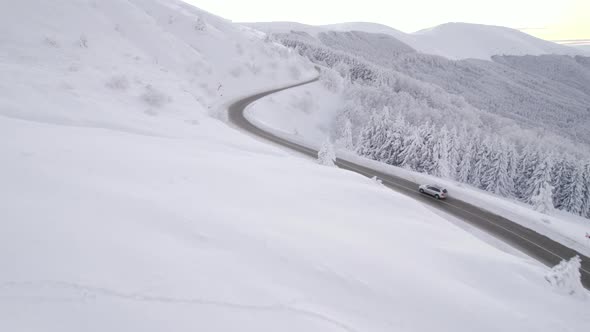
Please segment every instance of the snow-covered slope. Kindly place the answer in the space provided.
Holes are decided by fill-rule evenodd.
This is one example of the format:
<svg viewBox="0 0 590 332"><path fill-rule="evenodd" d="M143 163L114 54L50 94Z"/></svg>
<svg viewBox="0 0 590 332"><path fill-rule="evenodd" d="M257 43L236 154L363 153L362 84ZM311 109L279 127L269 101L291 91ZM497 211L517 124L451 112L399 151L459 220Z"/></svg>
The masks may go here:
<svg viewBox="0 0 590 332"><path fill-rule="evenodd" d="M290 52L228 22L180 2L159 0L51 1L4 2L0 6L0 133L0 321L0 331L379 331L406 330L413 331L582 330L590 324L590 310L583 291L577 298L554 290L543 278L548 269L530 260L498 250L449 223L420 204L353 173L320 166L238 132L221 121L223 106L240 96L315 77L314 67Z"/></svg>
<svg viewBox="0 0 590 332"><path fill-rule="evenodd" d="M475 24L459 23L449 23L419 31L412 34L419 42L413 46L417 49L426 53L430 52L453 59L473 58L488 59L494 55L526 55L557 54L574 55L582 53L573 48L537 38L517 30L504 27Z"/></svg>
<svg viewBox="0 0 590 332"><path fill-rule="evenodd" d="M588 73L588 58L559 55L529 56L493 56L491 62L477 59L451 60L439 56L417 53L407 45L388 35L356 31L348 32L330 32L321 32L315 37L308 34L295 33L275 34L274 38L284 44L297 50L322 66L333 67L349 81L357 81L376 86L383 85L395 92L404 91L418 99L428 100L428 104L444 112L430 112L438 124L446 123L451 126L461 125L474 128L473 116L468 120L465 113L480 113L476 117L491 113L514 122L496 127L494 133L511 131L510 136L529 136L520 128L515 128L514 123L530 129L546 128L558 135L569 138L577 142L590 142L590 134L587 129L590 122L587 110L590 97L586 90L590 79ZM564 142L543 135L547 140L547 147L559 144L571 151L572 141ZM414 118L421 106L415 104L410 111ZM457 119L450 115L461 109L465 110ZM405 102L397 101L387 106L397 108ZM383 91L386 100L395 94ZM373 108L363 106L359 108L367 111ZM458 97L464 100L449 102ZM354 94L348 93L343 97L348 98Z"/></svg>
<svg viewBox="0 0 590 332"><path fill-rule="evenodd" d="M488 60L494 55L529 55L552 54L580 55L585 53L575 48L543 40L514 29L504 27L463 23L447 23L431 28L412 33L406 33L381 24L362 22L354 22L326 25L316 27L307 25L291 23L287 25L270 22L249 24L253 27L258 28L265 32L286 33L292 31L304 31L314 35L320 32L333 31L361 31L371 33L388 34L422 53L438 55L451 59L459 59L474 58Z"/></svg>
<svg viewBox="0 0 590 332"><path fill-rule="evenodd" d="M3 5L0 28L3 32L0 41L3 76L11 79L0 82L0 115L10 117L63 124L116 128L130 131L151 132L154 122L161 124L171 118L189 118L195 120L218 109L219 103L231 93L251 91L280 82L297 80L316 71L286 48L261 42L258 32L248 31L223 19L193 8L183 2L142 0L127 1L68 1L57 4L44 1L21 1ZM191 104L191 112L183 114L178 105ZM123 111L112 106L113 100L125 106ZM21 100L16 98L24 95L28 97Z"/></svg>
<svg viewBox="0 0 590 332"><path fill-rule="evenodd" d="M585 53L586 57L590 55L590 39L586 39L584 40L577 40L564 42L563 45L568 45L566 46L572 47L576 49L581 50Z"/></svg>
<svg viewBox="0 0 590 332"><path fill-rule="evenodd" d="M349 22L345 23L325 25L320 26L326 30L339 31L361 31L371 33L386 34L398 39L402 41L406 41L408 34L406 33L388 26L376 23L364 22Z"/></svg>
<svg viewBox="0 0 590 332"><path fill-rule="evenodd" d="M268 34L275 33L289 33L294 31L307 33L310 35L315 36L319 33L329 31L329 30L319 26L308 25L300 23L294 22L254 22L250 23L241 23L241 25L247 26L259 30Z"/></svg>

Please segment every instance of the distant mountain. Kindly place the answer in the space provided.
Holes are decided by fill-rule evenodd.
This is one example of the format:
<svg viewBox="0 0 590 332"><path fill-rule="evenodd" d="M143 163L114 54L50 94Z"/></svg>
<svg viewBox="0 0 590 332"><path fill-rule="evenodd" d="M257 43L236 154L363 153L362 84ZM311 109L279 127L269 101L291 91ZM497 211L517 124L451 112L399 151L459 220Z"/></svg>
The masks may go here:
<svg viewBox="0 0 590 332"><path fill-rule="evenodd" d="M570 47L574 48L578 50L581 50L587 54L584 55L589 56L590 54L590 39L579 39L575 40L562 40L554 41L560 44L566 45Z"/></svg>
<svg viewBox="0 0 590 332"><path fill-rule="evenodd" d="M338 24L326 25L322 26L323 28L335 31L345 32L348 31L360 31L370 33L386 34L408 45L419 52L430 54L434 54L449 57L444 52L430 45L414 34L406 33L382 24L361 22L348 22Z"/></svg>
<svg viewBox="0 0 590 332"><path fill-rule="evenodd" d="M321 27L327 30L338 31L360 31L372 33L377 33L386 34L405 42L409 34L395 29L388 26L376 23L364 22L346 22L348 23L343 23L327 25L322 25Z"/></svg>
<svg viewBox="0 0 590 332"><path fill-rule="evenodd" d="M279 22L266 22L244 23L239 24L250 27L266 33L281 33L300 32L304 32L314 36L321 32L330 31L320 26L307 25L302 23L278 21Z"/></svg>
<svg viewBox="0 0 590 332"><path fill-rule="evenodd" d="M463 23L447 23L431 28L412 33L406 33L381 24L360 22L355 22L318 26L313 26L288 22L249 23L248 25L265 32L286 33L293 31L302 31L314 36L327 31L359 31L371 33L387 34L406 44L421 53L439 55L451 59L463 59L472 58L488 60L495 55L538 55L549 54L572 55L582 55L586 53L581 49L558 44L531 36L518 30L504 27Z"/></svg>
<svg viewBox="0 0 590 332"><path fill-rule="evenodd" d="M558 44L531 36L518 30L505 27L462 23L448 23L411 34L421 42L412 46L420 51L427 51L420 48L427 45L432 50L437 50L437 54L453 59L473 58L488 59L494 55L537 55L548 54L579 55L583 53L578 50L564 45Z"/></svg>

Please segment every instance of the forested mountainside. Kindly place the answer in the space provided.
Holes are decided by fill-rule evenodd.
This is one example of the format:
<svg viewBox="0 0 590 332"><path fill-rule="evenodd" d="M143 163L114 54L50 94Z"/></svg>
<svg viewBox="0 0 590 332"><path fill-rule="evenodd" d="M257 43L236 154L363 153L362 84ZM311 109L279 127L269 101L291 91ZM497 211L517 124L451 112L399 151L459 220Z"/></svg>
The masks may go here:
<svg viewBox="0 0 590 332"><path fill-rule="evenodd" d="M590 168L589 155L590 129L589 58L553 55L537 56L494 56L492 61L470 59L457 61L418 52L390 35L356 32L321 32L314 36L301 32L274 34L273 38L324 67L324 82L328 85L340 86L346 101L333 124L333 131L339 142L350 142L347 148L354 149L360 154L386 163L461 181L506 197L515 197L525 202L538 205L543 201L552 201L554 207L590 218Z"/></svg>
<svg viewBox="0 0 590 332"><path fill-rule="evenodd" d="M397 41L390 36L358 32L336 33L319 33L318 40L329 48L349 53L377 65L444 88L448 92L462 96L472 105L482 110L517 120L519 124L537 128L542 127L587 143L590 143L590 66L586 63L590 58L553 55L519 57L515 56L494 56L494 62L474 59L455 61L441 57L412 52L409 46Z"/></svg>

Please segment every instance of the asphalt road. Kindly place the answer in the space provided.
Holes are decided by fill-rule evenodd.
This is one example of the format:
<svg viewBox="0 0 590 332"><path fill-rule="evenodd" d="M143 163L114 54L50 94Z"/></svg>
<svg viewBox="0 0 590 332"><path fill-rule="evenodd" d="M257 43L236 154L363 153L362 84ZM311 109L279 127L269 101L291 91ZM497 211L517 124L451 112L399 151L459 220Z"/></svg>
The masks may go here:
<svg viewBox="0 0 590 332"><path fill-rule="evenodd" d="M582 284L590 290L590 258L583 255L545 236L503 217L460 200L450 197L445 200L438 200L418 192L418 184L407 180L338 158L335 163L338 167L358 173L368 177L376 176L381 179L383 184L392 189L438 209L456 217L498 238L548 266L554 266L562 260L578 255L582 260ZM317 78L302 83L253 95L235 102L228 108L228 116L231 123L245 131L269 141L312 157L316 159L318 151L290 141L258 128L246 119L243 112L248 105L257 100L274 93L287 89L307 84L318 80Z"/></svg>

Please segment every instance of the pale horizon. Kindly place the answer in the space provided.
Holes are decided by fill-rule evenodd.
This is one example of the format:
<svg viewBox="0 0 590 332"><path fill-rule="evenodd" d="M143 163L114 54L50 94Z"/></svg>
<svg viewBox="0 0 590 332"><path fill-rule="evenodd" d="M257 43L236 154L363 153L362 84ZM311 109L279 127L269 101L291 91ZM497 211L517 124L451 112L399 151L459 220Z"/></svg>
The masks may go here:
<svg viewBox="0 0 590 332"><path fill-rule="evenodd" d="M300 0L294 2L262 0L253 0L246 2L235 0L183 0L202 9L235 22L257 22L286 21L314 25L334 24L348 22L368 22L382 24L404 32L409 33L451 22L504 26L522 31L538 38L554 41L590 40L590 20L587 16L590 11L590 1L579 0L545 1L523 0L519 1L507 0L485 1L449 0L444 2L430 0L400 1L385 2L374 0L364 0L362 8L351 3L329 0L324 1Z"/></svg>

